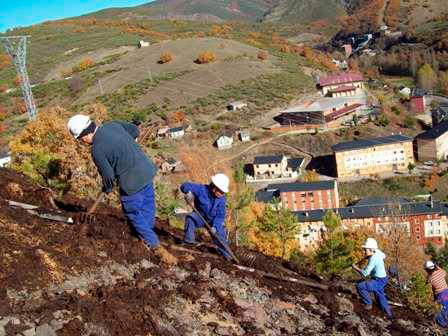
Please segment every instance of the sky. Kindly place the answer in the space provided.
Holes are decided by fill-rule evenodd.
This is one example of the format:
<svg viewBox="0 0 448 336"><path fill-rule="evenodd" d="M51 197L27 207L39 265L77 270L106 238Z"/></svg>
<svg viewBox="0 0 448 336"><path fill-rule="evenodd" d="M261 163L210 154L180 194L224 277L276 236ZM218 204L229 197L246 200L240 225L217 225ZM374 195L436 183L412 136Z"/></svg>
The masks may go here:
<svg viewBox="0 0 448 336"><path fill-rule="evenodd" d="M150 2L153 0L110 0L106 1L96 0L69 0L65 1L57 0L15 0L11 1L3 0L0 6L0 32L5 32L7 29L19 26L26 26L50 20L60 19L68 17L78 16L102 9L113 7L124 7L140 5L141 4Z"/></svg>

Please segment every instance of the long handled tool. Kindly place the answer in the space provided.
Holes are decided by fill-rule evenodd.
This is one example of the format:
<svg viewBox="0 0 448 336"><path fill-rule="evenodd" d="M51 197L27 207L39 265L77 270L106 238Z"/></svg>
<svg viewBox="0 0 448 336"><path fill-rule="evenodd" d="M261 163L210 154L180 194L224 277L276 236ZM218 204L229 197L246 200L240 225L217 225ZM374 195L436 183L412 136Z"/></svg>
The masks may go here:
<svg viewBox="0 0 448 336"><path fill-rule="evenodd" d="M195 207L193 204L190 204L193 210L199 217L203 222L210 235L220 243L221 245L232 258L238 265L240 263L238 259L230 249L227 244L225 244L221 238L213 231L211 226L199 212Z"/></svg>

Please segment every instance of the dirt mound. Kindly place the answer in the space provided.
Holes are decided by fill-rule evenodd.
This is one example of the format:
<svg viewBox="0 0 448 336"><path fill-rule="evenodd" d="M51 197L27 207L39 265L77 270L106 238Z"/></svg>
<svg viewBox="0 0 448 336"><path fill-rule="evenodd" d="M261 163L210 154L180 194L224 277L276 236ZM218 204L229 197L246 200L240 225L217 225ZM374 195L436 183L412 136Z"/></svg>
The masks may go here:
<svg viewBox="0 0 448 336"><path fill-rule="evenodd" d="M320 281L319 285L330 286L328 290L306 286L301 282L279 281L279 277L292 277L301 281L316 281L285 268L279 260L241 249L235 249L239 256L255 256L255 260L249 260L260 272L237 268L216 255L212 246L207 244L199 250L192 250L178 245L182 233L171 228L168 222L158 221L158 231L162 242L179 260L178 265L169 267L163 264L152 251L148 251L131 230L118 209L102 206L94 223L76 223L72 225L43 219L9 204L7 200L38 205L39 211L73 217L88 207L89 201L67 196L59 200L52 199L50 192L31 183L23 176L5 169L0 169L0 297L0 335L319 335L413 335L431 335L431 323L403 308L395 308L394 313L399 320L391 324L377 308L368 313L364 311L351 285L343 282ZM397 295L390 293L396 301Z"/></svg>

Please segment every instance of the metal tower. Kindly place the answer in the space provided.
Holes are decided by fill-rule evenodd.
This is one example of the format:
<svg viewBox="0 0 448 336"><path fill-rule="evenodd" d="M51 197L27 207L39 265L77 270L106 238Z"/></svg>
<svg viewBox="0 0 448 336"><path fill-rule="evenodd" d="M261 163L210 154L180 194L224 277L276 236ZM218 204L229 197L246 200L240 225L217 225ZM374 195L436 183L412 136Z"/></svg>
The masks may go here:
<svg viewBox="0 0 448 336"><path fill-rule="evenodd" d="M19 77L22 91L25 102L30 119L35 119L37 112L33 97L26 66L26 56L27 40L28 36L7 36L5 37L0 37L0 42L4 47L7 52L12 59Z"/></svg>

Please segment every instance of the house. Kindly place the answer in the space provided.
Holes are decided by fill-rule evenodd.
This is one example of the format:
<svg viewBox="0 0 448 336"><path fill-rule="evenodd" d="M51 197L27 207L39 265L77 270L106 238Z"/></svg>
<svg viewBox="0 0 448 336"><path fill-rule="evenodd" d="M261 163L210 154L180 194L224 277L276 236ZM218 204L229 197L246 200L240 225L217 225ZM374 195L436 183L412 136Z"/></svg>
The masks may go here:
<svg viewBox="0 0 448 336"><path fill-rule="evenodd" d="M344 51L345 55L346 58L347 56L347 58L351 56L353 52L353 49L351 44L344 44L342 47Z"/></svg>
<svg viewBox="0 0 448 336"><path fill-rule="evenodd" d="M178 127L174 128L169 128L166 132L166 136L173 139L177 139L182 137L185 135L185 131L184 127Z"/></svg>
<svg viewBox="0 0 448 336"><path fill-rule="evenodd" d="M163 173L167 173L178 172L180 167L182 166L182 162L181 161L177 161L173 158L166 158L168 159L164 160L160 166L161 172Z"/></svg>
<svg viewBox="0 0 448 336"><path fill-rule="evenodd" d="M248 130L243 130L239 132L239 138L241 142L246 142L250 141L250 134Z"/></svg>
<svg viewBox="0 0 448 336"><path fill-rule="evenodd" d="M391 200L374 197L375 198L365 199L352 206L331 209L341 217L341 223L343 228L356 230L362 227L375 231L378 234L387 234L393 228L401 228L405 234L410 235L413 240L420 246L425 246L430 242L437 246L443 246L448 232L447 226L448 222L448 204L433 201L421 202L410 202L404 199ZM312 228L303 232L305 236L300 235L297 237L302 251L313 250L318 247L323 235L324 226L323 219L328 210L322 209L317 210L299 211L294 212L303 228Z"/></svg>
<svg viewBox="0 0 448 336"><path fill-rule="evenodd" d="M279 199L282 206L291 210L292 211L301 211L319 209L327 209L337 207L339 207L339 198L337 181L333 180L329 181L324 181L304 183L298 183L270 184L263 190L256 192L256 200L259 202L263 202L267 203L272 202L275 198Z"/></svg>
<svg viewBox="0 0 448 336"><path fill-rule="evenodd" d="M405 99L410 99L411 93L411 89L408 87L400 87L399 91L398 91L402 98L403 97Z"/></svg>
<svg viewBox="0 0 448 336"><path fill-rule="evenodd" d="M336 59L332 59L332 63L340 70L346 70L348 69L348 65L346 60L340 61Z"/></svg>
<svg viewBox="0 0 448 336"><path fill-rule="evenodd" d="M219 150L225 150L231 148L233 143L233 136L229 134L222 134L216 141L216 146L217 146Z"/></svg>
<svg viewBox="0 0 448 336"><path fill-rule="evenodd" d="M444 121L431 129L423 133L419 134L416 138L418 161L432 160L444 160L448 158L448 121Z"/></svg>
<svg viewBox="0 0 448 336"><path fill-rule="evenodd" d="M8 148L9 147L4 147L6 148L0 148L0 167L6 167L11 161L11 154Z"/></svg>
<svg viewBox="0 0 448 336"><path fill-rule="evenodd" d="M240 101L236 101L228 104L227 109L230 111L235 111L241 109L242 109L248 106L248 104Z"/></svg>
<svg viewBox="0 0 448 336"><path fill-rule="evenodd" d="M410 102L411 110L416 113L423 113L425 112L426 102L426 96L427 92L426 91L419 88L413 88L411 91L411 96L410 94L411 99Z"/></svg>
<svg viewBox="0 0 448 336"><path fill-rule="evenodd" d="M340 97L336 98L324 97L310 102L295 106L283 111L273 119L282 126L290 126L290 127L298 125L318 128L337 127L348 120L353 120L353 115L363 116L367 110L362 109L366 104L367 99L365 94L349 97Z"/></svg>
<svg viewBox="0 0 448 336"><path fill-rule="evenodd" d="M138 47L140 48L147 47L150 45L150 42L140 40L138 43Z"/></svg>
<svg viewBox="0 0 448 336"><path fill-rule="evenodd" d="M332 146L336 163L338 177L368 176L374 174L386 172L406 171L409 164L414 164L414 160L412 138L401 134L370 139L358 140L341 143Z"/></svg>
<svg viewBox="0 0 448 336"><path fill-rule="evenodd" d="M444 121L448 121L448 103L442 103L437 107L431 110L432 125L433 127Z"/></svg>
<svg viewBox="0 0 448 336"><path fill-rule="evenodd" d="M321 90L324 97L328 95L332 97L335 92L337 93L342 90L346 92L346 95L355 95L360 94L364 91L363 76L361 73L355 72L347 72L335 75L323 76L319 78L318 82L318 86ZM349 87L351 90L347 91Z"/></svg>
<svg viewBox="0 0 448 336"><path fill-rule="evenodd" d="M287 180L288 181L295 180L301 173L301 169L304 163L304 158L289 158L283 155L273 155L269 156L255 156L253 164L253 175L246 175L246 182L273 181Z"/></svg>

